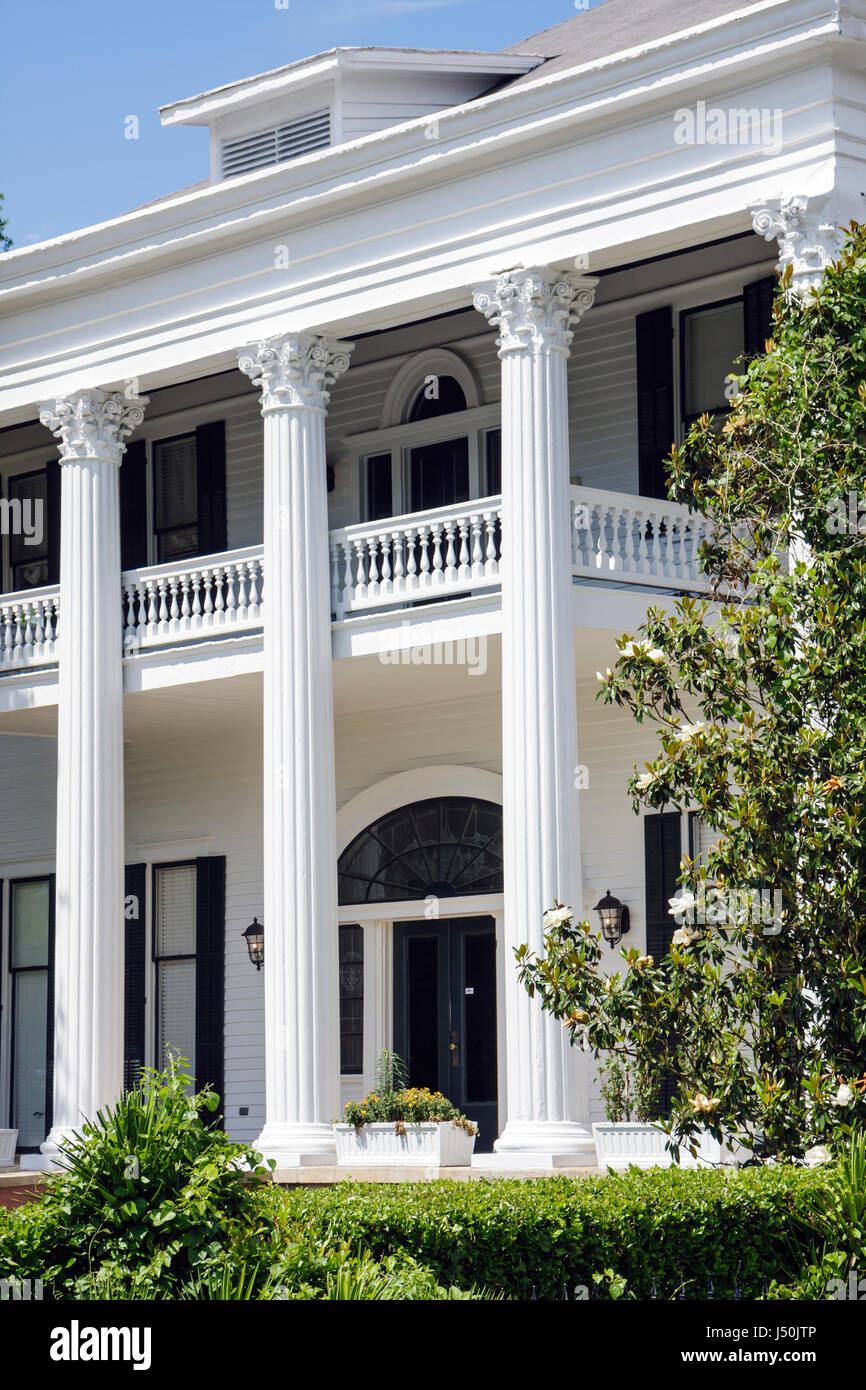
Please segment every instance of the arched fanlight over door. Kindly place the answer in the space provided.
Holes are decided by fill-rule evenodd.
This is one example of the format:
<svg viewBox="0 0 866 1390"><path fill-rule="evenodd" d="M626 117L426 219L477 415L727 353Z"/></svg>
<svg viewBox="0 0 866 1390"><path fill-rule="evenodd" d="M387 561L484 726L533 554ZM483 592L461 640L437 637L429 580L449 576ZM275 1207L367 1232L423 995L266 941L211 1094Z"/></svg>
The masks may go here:
<svg viewBox="0 0 866 1390"><path fill-rule="evenodd" d="M416 802L388 813L362 831L348 846L339 859L339 902L344 905L421 899L434 895L441 898L502 892L502 807L490 802L466 797L444 797Z"/></svg>
<svg viewBox="0 0 866 1390"><path fill-rule="evenodd" d="M410 401L406 416L407 422L415 422L460 412L467 410L467 401L462 387L452 375L428 376Z"/></svg>

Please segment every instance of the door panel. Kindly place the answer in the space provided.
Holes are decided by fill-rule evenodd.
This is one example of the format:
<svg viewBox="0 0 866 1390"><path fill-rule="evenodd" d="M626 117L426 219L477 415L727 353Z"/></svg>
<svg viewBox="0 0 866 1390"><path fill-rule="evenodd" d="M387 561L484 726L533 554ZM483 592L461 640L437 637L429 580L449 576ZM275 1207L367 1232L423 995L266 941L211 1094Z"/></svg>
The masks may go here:
<svg viewBox="0 0 866 1390"><path fill-rule="evenodd" d="M469 472L468 439L461 439L421 446L412 449L410 471L411 511L422 511L468 501L469 495Z"/></svg>
<svg viewBox="0 0 866 1390"><path fill-rule="evenodd" d="M480 1127L475 1152L489 1152L498 1132L495 925L490 917L481 917L394 925L394 1049L407 1063L409 1084L440 1091Z"/></svg>

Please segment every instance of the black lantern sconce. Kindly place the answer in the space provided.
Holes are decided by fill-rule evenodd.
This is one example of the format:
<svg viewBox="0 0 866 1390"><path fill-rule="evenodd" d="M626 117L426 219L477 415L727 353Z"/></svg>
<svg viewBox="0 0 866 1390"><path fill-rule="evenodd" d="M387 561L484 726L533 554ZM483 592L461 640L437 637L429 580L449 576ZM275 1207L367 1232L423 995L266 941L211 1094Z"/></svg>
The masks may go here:
<svg viewBox="0 0 866 1390"><path fill-rule="evenodd" d="M264 958L264 936L263 925L258 923L257 918L254 917L253 921L242 934L246 942L251 963L255 965L258 972L262 969Z"/></svg>
<svg viewBox="0 0 866 1390"><path fill-rule="evenodd" d="M599 914L603 937L609 942L611 950L629 930L630 924L629 908L608 891L605 896L600 899L594 910Z"/></svg>

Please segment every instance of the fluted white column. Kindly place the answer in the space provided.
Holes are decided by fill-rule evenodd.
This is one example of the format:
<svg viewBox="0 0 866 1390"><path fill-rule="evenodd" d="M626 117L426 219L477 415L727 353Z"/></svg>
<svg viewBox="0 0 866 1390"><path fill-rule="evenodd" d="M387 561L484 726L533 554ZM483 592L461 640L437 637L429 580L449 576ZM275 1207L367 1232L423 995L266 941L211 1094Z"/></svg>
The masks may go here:
<svg viewBox="0 0 866 1390"><path fill-rule="evenodd" d="M119 502L119 471L127 437L142 422L146 400L94 389L73 394L41 406L39 419L60 439L61 501L58 735L53 1126L41 1150L50 1162L61 1143L121 1093L123 1076L124 902L124 837Z"/></svg>
<svg viewBox="0 0 866 1390"><path fill-rule="evenodd" d="M347 367L352 346L301 332L271 339L239 353L239 367L261 388L264 425L264 861L266 1122L257 1147L281 1167L336 1160L331 1124L339 1112L337 854L325 429L328 387Z"/></svg>
<svg viewBox="0 0 866 1390"><path fill-rule="evenodd" d="M541 914L556 900L582 908L578 803L575 779L578 760L572 595L567 388L566 367L572 335L570 327L593 302L595 281L545 268L518 269L476 289L475 306L500 328L499 353L502 364L502 463L503 609L502 676L506 1026L507 1042L506 1125L494 1148L504 1161L552 1165L572 1163L593 1151L585 1100L584 1058L570 1047L562 1029L518 983L512 947L527 941L536 952L542 948Z"/></svg>

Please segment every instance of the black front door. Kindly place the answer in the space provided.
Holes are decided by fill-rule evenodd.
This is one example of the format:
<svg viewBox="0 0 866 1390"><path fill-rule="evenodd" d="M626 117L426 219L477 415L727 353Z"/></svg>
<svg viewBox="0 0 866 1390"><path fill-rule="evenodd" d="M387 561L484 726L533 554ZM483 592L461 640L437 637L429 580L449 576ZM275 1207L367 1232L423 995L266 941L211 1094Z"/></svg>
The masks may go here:
<svg viewBox="0 0 866 1390"><path fill-rule="evenodd" d="M490 1152L498 1131L496 979L496 949L494 921L487 916L394 925L394 1050L407 1062L409 1085L439 1090L480 1127L474 1152Z"/></svg>

